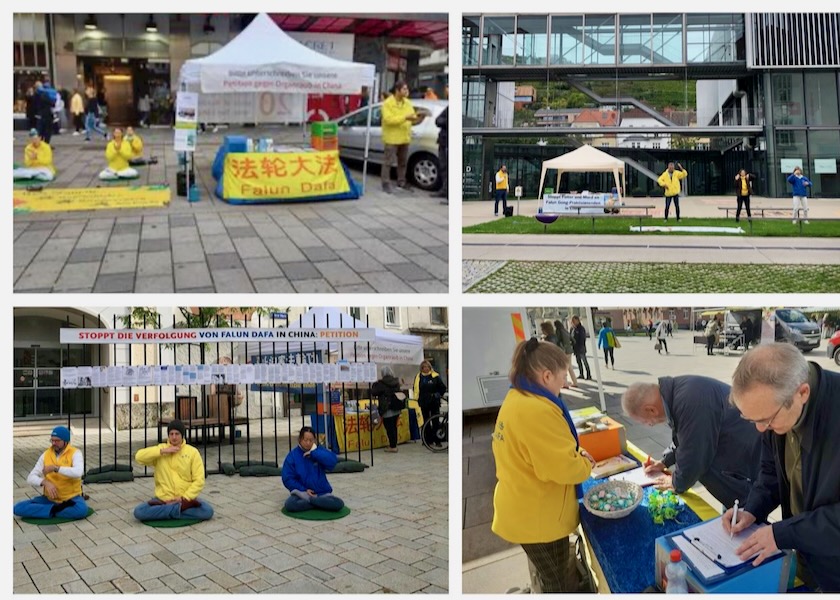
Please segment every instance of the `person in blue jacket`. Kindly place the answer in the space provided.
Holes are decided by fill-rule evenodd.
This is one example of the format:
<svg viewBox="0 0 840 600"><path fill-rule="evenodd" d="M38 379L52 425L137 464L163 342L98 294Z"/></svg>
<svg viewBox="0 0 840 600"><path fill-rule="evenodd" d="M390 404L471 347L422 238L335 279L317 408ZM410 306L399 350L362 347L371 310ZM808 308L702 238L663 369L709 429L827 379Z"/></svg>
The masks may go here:
<svg viewBox="0 0 840 600"><path fill-rule="evenodd" d="M812 186L812 182L807 177L803 176L801 167L796 167L791 175L787 179L788 183L792 185L793 207L793 224L797 223L799 211L801 210L804 214L803 223L808 224L808 216L807 187Z"/></svg>
<svg viewBox="0 0 840 600"><path fill-rule="evenodd" d="M283 484L291 493L285 504L286 512L299 512L315 508L327 511L340 511L344 506L344 502L332 494L333 489L327 481L326 472L333 469L337 463L337 457L330 450L317 446L312 427L306 426L299 431L299 445L286 456L281 473Z"/></svg>
<svg viewBox="0 0 840 600"><path fill-rule="evenodd" d="M598 348L603 348L605 360L607 368L612 364L612 368L615 369L614 362L614 349L619 346L614 331L611 326L611 319L606 319L601 328L598 339Z"/></svg>

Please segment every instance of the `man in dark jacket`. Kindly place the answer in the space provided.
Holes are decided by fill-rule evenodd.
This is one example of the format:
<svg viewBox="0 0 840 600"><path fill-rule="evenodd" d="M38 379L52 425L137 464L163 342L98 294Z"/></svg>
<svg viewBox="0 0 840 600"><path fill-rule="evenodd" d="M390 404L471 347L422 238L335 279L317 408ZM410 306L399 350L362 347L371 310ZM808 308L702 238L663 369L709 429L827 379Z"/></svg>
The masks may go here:
<svg viewBox="0 0 840 600"><path fill-rule="evenodd" d="M755 523L764 523L769 514L781 504L782 521L758 528L737 550L742 559L754 558L753 565L759 564L779 549L794 549L797 554L797 574L812 589L827 592L840 592L840 457L835 445L840 425L840 374L823 369L815 363L809 363L791 343L764 343L754 348L742 358L733 376L732 401L741 413L761 434L761 469L732 531L736 533ZM731 509L723 517L723 528L729 533L732 515Z"/></svg>
<svg viewBox="0 0 840 600"><path fill-rule="evenodd" d="M53 131L53 115L52 111L53 103L51 97L41 82L36 82L35 87L35 91L33 100L34 104L34 114L36 122L36 127L42 140L49 145Z"/></svg>
<svg viewBox="0 0 840 600"><path fill-rule="evenodd" d="M714 497L726 507L732 506L736 498L743 505L758 474L760 461L760 437L752 426L741 418L737 410L729 404L730 386L707 376L660 377L658 384L636 383L631 385L622 397L622 406L627 416L638 422L652 426L666 422L672 431L672 444L665 452L662 460L647 466L648 474L663 473L659 482L662 488L671 488L678 493L683 493L699 480Z"/></svg>
<svg viewBox="0 0 840 600"><path fill-rule="evenodd" d="M442 182L442 187L436 196L447 199L446 204L448 204L448 105L436 119L435 123L439 129L438 139L437 139L439 154L440 171Z"/></svg>

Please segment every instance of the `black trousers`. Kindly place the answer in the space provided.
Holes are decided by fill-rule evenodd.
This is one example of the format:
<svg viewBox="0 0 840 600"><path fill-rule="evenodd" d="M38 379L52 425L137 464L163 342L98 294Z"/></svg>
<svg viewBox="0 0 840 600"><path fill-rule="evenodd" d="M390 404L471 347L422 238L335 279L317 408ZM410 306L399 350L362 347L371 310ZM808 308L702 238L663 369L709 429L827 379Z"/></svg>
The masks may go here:
<svg viewBox="0 0 840 600"><path fill-rule="evenodd" d="M668 353L667 342L664 338L657 338L657 342L661 344L661 348L659 352L660 353L661 353L661 349L664 349Z"/></svg>
<svg viewBox="0 0 840 600"><path fill-rule="evenodd" d="M440 173L442 185L440 193L445 195L448 191L448 144L446 145L439 145L439 151Z"/></svg>
<svg viewBox="0 0 840 600"><path fill-rule="evenodd" d="M675 207L676 217L679 221L680 217L679 196L675 196L669 197L667 195L665 198L665 219L668 219L671 203L673 201Z"/></svg>
<svg viewBox="0 0 840 600"><path fill-rule="evenodd" d="M590 369L585 352L575 352L575 357L577 362L579 373L579 377L584 377L584 367L586 373L585 377L588 379L591 379L591 373Z"/></svg>
<svg viewBox="0 0 840 600"><path fill-rule="evenodd" d="M710 335L708 336L707 337L707 354L711 355L712 353L713 355L713 351L715 344L715 340L716 336L714 335Z"/></svg>
<svg viewBox="0 0 840 600"><path fill-rule="evenodd" d="M507 190L495 190L495 203L494 214L498 215L499 209L499 203L501 200L503 207L503 213L507 207Z"/></svg>
<svg viewBox="0 0 840 600"><path fill-rule="evenodd" d="M400 415L394 415L396 416L383 418L383 425L387 433L390 448L397 448L398 434L397 422Z"/></svg>
<svg viewBox="0 0 840 600"><path fill-rule="evenodd" d="M747 218L751 218L750 205L750 195L742 196L738 194L737 199L736 222L739 221L742 207L746 209Z"/></svg>
<svg viewBox="0 0 840 600"><path fill-rule="evenodd" d="M605 347L604 350L605 362L609 367L610 361L614 367L614 347Z"/></svg>
<svg viewBox="0 0 840 600"><path fill-rule="evenodd" d="M571 549L568 536L550 543L528 544L522 544L523 549L534 567L540 583L542 593L554 593L575 592L578 588L577 574L574 563L571 559Z"/></svg>

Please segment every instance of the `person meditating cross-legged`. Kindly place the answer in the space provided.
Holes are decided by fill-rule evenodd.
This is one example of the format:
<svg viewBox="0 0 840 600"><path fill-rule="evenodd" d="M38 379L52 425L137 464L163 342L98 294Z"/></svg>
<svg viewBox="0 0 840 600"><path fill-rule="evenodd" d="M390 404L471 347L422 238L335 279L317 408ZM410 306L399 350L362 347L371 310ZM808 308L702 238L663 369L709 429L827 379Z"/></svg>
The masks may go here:
<svg viewBox="0 0 840 600"><path fill-rule="evenodd" d="M197 499L205 484L205 473L202 459L198 450L184 441L185 427L180 420L173 420L168 427L168 441L151 447L139 450L136 454L135 458L139 464L155 467L154 477L155 483L155 498L136 507L134 511L134 517L141 521L172 519L192 519L207 520L213 516L213 508L205 501Z"/></svg>
<svg viewBox="0 0 840 600"><path fill-rule="evenodd" d="M39 458L26 481L38 489L43 488L43 494L32 499L20 501L14 505L14 514L21 517L40 518L59 517L73 519L81 519L87 516L88 508L82 493L82 477L84 473L84 462L82 452L69 444L71 435L68 427L58 426L53 429L50 438L50 446Z"/></svg>
<svg viewBox="0 0 840 600"><path fill-rule="evenodd" d="M126 129L124 140L130 147L132 152L129 161L129 166L143 166L150 163L143 157L144 145L142 138L134 131L133 127L128 126Z"/></svg>
<svg viewBox="0 0 840 600"><path fill-rule="evenodd" d="M336 512L344 508L344 502L332 494L332 488L327 480L326 471L334 468L338 462L334 452L317 446L312 427L306 426L300 429L299 444L286 456L282 469L282 480L284 485L291 493L284 506L287 512L299 512L315 508L326 511Z"/></svg>
<svg viewBox="0 0 840 600"><path fill-rule="evenodd" d="M106 148L105 155L108 162L108 167L99 173L99 180L105 180L132 179L138 177L138 172L129 166L129 162L133 155L132 145L124 139L122 130L118 128L113 131L113 139L108 144Z"/></svg>
<svg viewBox="0 0 840 600"><path fill-rule="evenodd" d="M29 134L30 142L24 149L24 167L13 169L13 180L24 179L33 179L48 182L54 179L56 170L53 163L53 155L52 150L49 144L43 141L36 129L31 129Z"/></svg>

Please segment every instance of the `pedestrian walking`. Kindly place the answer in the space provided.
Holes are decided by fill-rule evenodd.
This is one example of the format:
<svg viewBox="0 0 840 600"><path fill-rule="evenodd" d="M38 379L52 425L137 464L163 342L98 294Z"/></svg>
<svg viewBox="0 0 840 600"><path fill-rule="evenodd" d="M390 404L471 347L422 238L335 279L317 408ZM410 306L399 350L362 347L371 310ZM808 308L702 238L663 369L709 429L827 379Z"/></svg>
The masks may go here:
<svg viewBox="0 0 840 600"><path fill-rule="evenodd" d="M705 328L704 334L705 334L707 341L707 355L714 355L714 349L718 342L721 325L720 319L722 319L722 315L718 314L709 321Z"/></svg>
<svg viewBox="0 0 840 600"><path fill-rule="evenodd" d="M614 362L614 348L620 348L620 344L617 339L614 331L611 326L611 320L607 319L604 323L599 334L598 345L599 349L603 348L606 366L608 369L612 363L612 368L615 369Z"/></svg>
<svg viewBox="0 0 840 600"><path fill-rule="evenodd" d="M659 177L657 182L664 189L665 205L665 214L664 221L668 222L670 208L672 201L675 207L676 218L679 223L680 219L680 214L679 197L681 189L680 181L688 176L687 172L680 163L675 163L669 162L666 171Z"/></svg>
<svg viewBox="0 0 840 600"><path fill-rule="evenodd" d="M81 92L77 89L75 89L70 102L70 110L73 120L74 129L73 136L79 136L84 126L85 103Z"/></svg>
<svg viewBox="0 0 840 600"><path fill-rule="evenodd" d="M666 341L667 333L667 323L664 319L659 321L655 332L657 341L655 345L655 348L660 355L663 348L668 355L667 339Z"/></svg>

